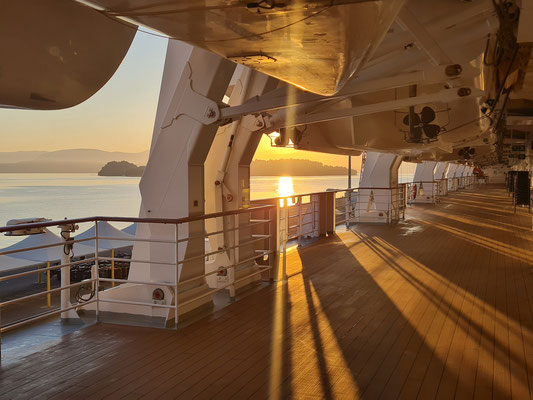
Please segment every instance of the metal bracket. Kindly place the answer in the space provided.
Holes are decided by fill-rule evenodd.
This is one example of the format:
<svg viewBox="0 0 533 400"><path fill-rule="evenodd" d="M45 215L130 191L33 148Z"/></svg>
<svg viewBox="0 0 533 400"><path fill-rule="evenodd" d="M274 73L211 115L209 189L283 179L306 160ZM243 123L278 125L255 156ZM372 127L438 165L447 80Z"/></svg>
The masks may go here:
<svg viewBox="0 0 533 400"><path fill-rule="evenodd" d="M271 126L269 116L260 114L255 115L247 115L242 118L241 122L241 126L246 129L252 132L261 131L267 129Z"/></svg>
<svg viewBox="0 0 533 400"><path fill-rule="evenodd" d="M192 88L192 81L190 78L192 74L191 66L188 62L185 68L188 69L188 74L184 73L178 84L176 92L180 94L174 96L173 100L169 106L169 110L178 110L179 113L170 115L167 113L162 125L161 130L170 127L176 119L182 115L186 115L199 122L205 125L211 124L217 121L220 117L220 110L218 104L214 101L196 92Z"/></svg>
<svg viewBox="0 0 533 400"><path fill-rule="evenodd" d="M188 84L183 95L186 100L183 109L183 113L186 114L197 121L206 125L210 124L218 120L220 116L220 111L217 103L214 101L206 97L199 94L192 89L192 81L188 80Z"/></svg>

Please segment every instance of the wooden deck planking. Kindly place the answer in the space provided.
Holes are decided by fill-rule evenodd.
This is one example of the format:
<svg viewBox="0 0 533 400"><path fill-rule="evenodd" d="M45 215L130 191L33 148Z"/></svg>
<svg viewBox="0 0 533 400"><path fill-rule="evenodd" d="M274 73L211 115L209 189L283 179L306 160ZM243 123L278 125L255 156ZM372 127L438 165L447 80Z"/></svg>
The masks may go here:
<svg viewBox="0 0 533 400"><path fill-rule="evenodd" d="M495 186L452 193L436 205L417 205L410 209L406 221L395 226L357 225L354 232L345 232L287 254L289 282L265 288L178 332L99 324L68 336L58 345L20 360L20 365L5 365L0 371L0 398L98 399L103 398L218 398L348 398L530 398L533 394L533 237L530 230L531 218L521 210L515 216L505 191Z"/></svg>

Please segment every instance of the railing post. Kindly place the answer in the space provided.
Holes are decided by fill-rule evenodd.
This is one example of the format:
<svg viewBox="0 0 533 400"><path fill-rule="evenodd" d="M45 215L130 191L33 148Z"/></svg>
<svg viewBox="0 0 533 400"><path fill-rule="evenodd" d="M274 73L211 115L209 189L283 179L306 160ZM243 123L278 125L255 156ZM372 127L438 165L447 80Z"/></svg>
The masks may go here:
<svg viewBox="0 0 533 400"><path fill-rule="evenodd" d="M345 224L347 231L349 228L349 215L351 203L351 196L349 191L348 190L344 192L345 196Z"/></svg>
<svg viewBox="0 0 533 400"><path fill-rule="evenodd" d="M407 184L402 184L401 187L401 196L403 204L402 205L402 218L404 221L405 217L405 213L407 205Z"/></svg>
<svg viewBox="0 0 533 400"><path fill-rule="evenodd" d="M70 239L70 230L66 229L66 227L62 225L61 230L61 236L63 239L64 243L61 255L61 261L60 261L62 265L70 263L70 252L68 243ZM63 289L60 293L60 307L62 310L68 308L70 305L70 289ZM62 267L60 272L61 282L61 287L69 286L70 282L70 266L66 267ZM69 313L65 312L61 314L61 319L67 319Z"/></svg>
<svg viewBox="0 0 533 400"><path fill-rule="evenodd" d="M95 279L94 286L96 300L95 311L95 316L96 322L99 322L99 305L100 307L99 300L99 261L99 237L98 222L99 221L95 220L95 261L93 275L93 279Z"/></svg>
<svg viewBox="0 0 533 400"><path fill-rule="evenodd" d="M394 211L393 207L392 206L392 189L388 189L386 192L387 200L387 218L389 222L387 223L392 224L392 215Z"/></svg>
<svg viewBox="0 0 533 400"><path fill-rule="evenodd" d="M280 201L276 199L275 207L273 207L268 210L269 218L268 230L269 238L269 249L271 252L269 256L270 276L271 281L280 281L280 269L279 271L281 260L280 254L281 242L281 222L280 224L281 214Z"/></svg>
<svg viewBox="0 0 533 400"><path fill-rule="evenodd" d="M176 331L178 328L178 295L179 273L179 224L174 224L175 250L175 260L174 283L174 316L175 322L174 326Z"/></svg>
<svg viewBox="0 0 533 400"><path fill-rule="evenodd" d="M111 259L112 257L111 264L111 279L115 280L115 259L114 261L115 255L115 249L112 249L111 252ZM113 280L112 285L112 287L115 287L115 283Z"/></svg>
<svg viewBox="0 0 533 400"><path fill-rule="evenodd" d="M239 218L239 214L234 214L234 232L233 230L234 237L234 246L233 253L234 251L233 269L233 273L230 274L230 270L226 271L229 279L234 282L237 268L236 269L237 265L240 261L240 251L239 247L240 243ZM234 299L236 295L235 285L233 284L229 287L230 299Z"/></svg>
<svg viewBox="0 0 533 400"><path fill-rule="evenodd" d="M282 244L282 259L283 257L282 266L282 280L287 280L286 256L286 251L289 232L289 204L288 199L284 199L284 203L282 212L283 218L283 235L281 236Z"/></svg>
<svg viewBox="0 0 533 400"><path fill-rule="evenodd" d="M50 269L51 263L49 262L47 262L46 281L46 290L49 292L51 290L50 273ZM47 307L50 308L51 306L51 293L47 293Z"/></svg>
<svg viewBox="0 0 533 400"><path fill-rule="evenodd" d="M319 235L333 234L335 231L335 219L336 215L335 210L335 191L320 193L319 198Z"/></svg>
<svg viewBox="0 0 533 400"><path fill-rule="evenodd" d="M298 246L301 246L302 234L302 198L301 195L298 199L298 236L297 240L298 242Z"/></svg>
<svg viewBox="0 0 533 400"><path fill-rule="evenodd" d="M312 217L313 235L315 236L319 236L320 234L319 228L320 212L318 205L319 203L319 195L315 194L311 197L312 209Z"/></svg>
<svg viewBox="0 0 533 400"><path fill-rule="evenodd" d="M61 267L60 277L61 275L61 287L63 288L60 292L60 309L63 310L71 306L70 299L70 288L64 288L70 285L70 265ZM75 226L71 224L61 225L61 236L64 242L63 249L61 256L61 264L63 265L70 264L70 253L73 245L69 234L75 230ZM67 320L70 318L79 318L77 314L74 310L69 310L61 313L61 320Z"/></svg>

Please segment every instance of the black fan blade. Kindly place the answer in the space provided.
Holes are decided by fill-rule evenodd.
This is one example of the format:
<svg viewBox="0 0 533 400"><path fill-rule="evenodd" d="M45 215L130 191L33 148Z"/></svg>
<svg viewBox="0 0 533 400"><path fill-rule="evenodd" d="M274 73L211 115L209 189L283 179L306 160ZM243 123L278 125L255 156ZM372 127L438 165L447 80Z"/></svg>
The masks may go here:
<svg viewBox="0 0 533 400"><path fill-rule="evenodd" d="M421 120L424 124L428 124L434 121L436 115L433 109L427 106L425 106L421 111L420 116L421 114Z"/></svg>
<svg viewBox="0 0 533 400"><path fill-rule="evenodd" d="M432 139L437 137L440 132L441 129L440 126L433 124L424 124L423 127L424 132L428 138Z"/></svg>
<svg viewBox="0 0 533 400"><path fill-rule="evenodd" d="M460 149L458 152L458 154L459 156L463 156L464 152L464 149Z"/></svg>
<svg viewBox="0 0 533 400"><path fill-rule="evenodd" d="M421 123L419 115L413 112L413 113L408 114L403 118L403 122L405 125L412 126L416 126L420 124Z"/></svg>
<svg viewBox="0 0 533 400"><path fill-rule="evenodd" d="M417 141L421 141L423 132L421 127L413 127L410 129L410 133L411 139L413 139Z"/></svg>
<svg viewBox="0 0 533 400"><path fill-rule="evenodd" d="M470 155L474 155L476 150L474 149L476 148L469 148L469 149L468 151Z"/></svg>

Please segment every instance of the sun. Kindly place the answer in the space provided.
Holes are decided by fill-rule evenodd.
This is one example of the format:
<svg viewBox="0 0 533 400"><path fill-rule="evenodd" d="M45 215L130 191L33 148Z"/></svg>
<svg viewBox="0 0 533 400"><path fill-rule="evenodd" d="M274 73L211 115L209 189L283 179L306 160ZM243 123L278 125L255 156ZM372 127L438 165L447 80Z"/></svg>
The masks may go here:
<svg viewBox="0 0 533 400"><path fill-rule="evenodd" d="M292 196L294 193L294 189L293 184L292 177L280 177L278 183L278 192L279 196L283 197Z"/></svg>

